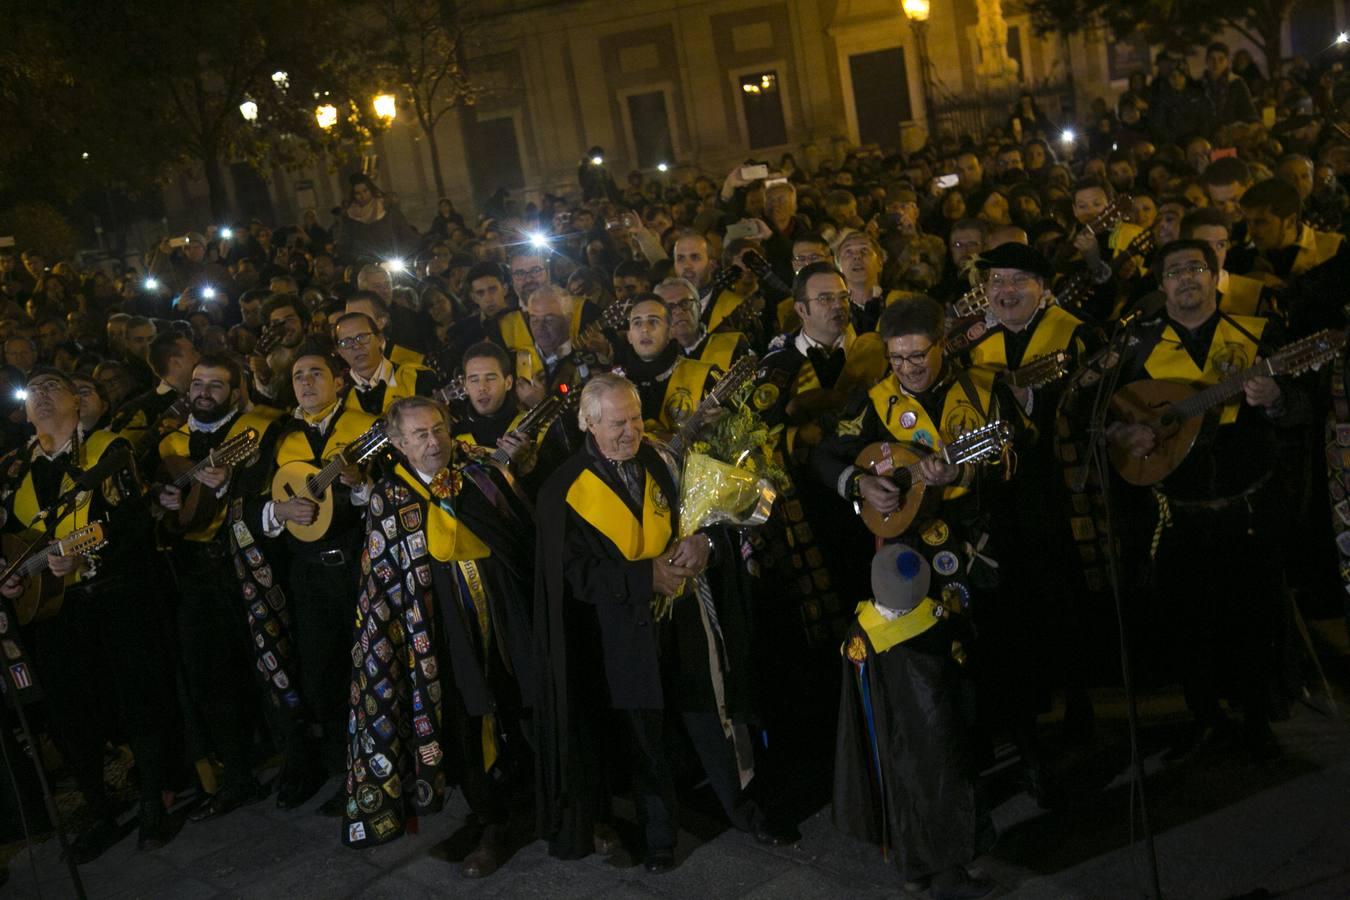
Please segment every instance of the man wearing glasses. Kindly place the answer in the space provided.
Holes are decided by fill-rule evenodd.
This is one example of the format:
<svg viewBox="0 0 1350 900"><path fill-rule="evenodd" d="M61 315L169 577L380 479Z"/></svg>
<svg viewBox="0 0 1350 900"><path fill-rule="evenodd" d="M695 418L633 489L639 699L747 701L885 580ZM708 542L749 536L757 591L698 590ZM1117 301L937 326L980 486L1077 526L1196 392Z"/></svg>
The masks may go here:
<svg viewBox="0 0 1350 900"><path fill-rule="evenodd" d="M175 834L161 796L172 761L169 737L176 718L176 686L170 654L161 637L165 623L154 591L145 591L142 580L154 542L151 519L133 466L113 471L92 490L77 489L74 480L112 453L130 452L130 444L109 430L85 433L79 426L79 403L71 380L55 368L37 367L28 376L25 401L27 416L36 432L29 444L6 457L0 482L5 528L30 540L45 532L60 537L101 520L108 540L95 556L48 556L50 574L66 581L64 600L52 614L30 623L23 636L35 651L36 674L10 661L10 672L20 690L36 681L46 695L53 728L93 823L75 839L71 852L81 865L99 856L122 837L103 782L103 747L118 734L130 743L139 775L141 809L138 848L158 849ZM60 519L44 528L41 513L68 497L77 499ZM0 588L11 600L21 595L22 585L17 575ZM6 628L17 631L18 623L10 617ZM109 714L108 703L115 703L116 717Z"/></svg>
<svg viewBox="0 0 1350 900"><path fill-rule="evenodd" d="M708 332L699 319L699 299L697 290L690 281L677 277L670 277L661 282L654 292L664 300L669 310L672 336L686 357L715 365L723 371L728 370L733 362L750 350L745 334L736 331Z"/></svg>
<svg viewBox="0 0 1350 900"><path fill-rule="evenodd" d="M410 363L396 365L383 354L383 335L372 318L363 312L349 312L339 317L334 327L334 336L339 354L350 368L351 388L345 399L345 409L358 409L375 416L383 414L395 400L412 395L430 395L436 379L431 371Z"/></svg>
<svg viewBox="0 0 1350 900"><path fill-rule="evenodd" d="M1170 755L1182 759L1232 746L1232 728L1219 702L1225 692L1243 709L1242 747L1256 760L1269 760L1281 752L1269 725L1268 677L1282 567L1278 551L1285 526L1275 472L1277 461L1277 430L1307 423L1308 399L1285 376L1246 378L1241 395L1212 410L1196 444L1173 472L1153 487L1161 515L1147 607L1169 624L1158 632L1173 636L1172 648L1194 723L1193 732ZM1167 299L1164 311L1136 326L1121 359L1121 385L1148 379L1198 386L1212 385L1266 357L1282 341L1275 321L1229 314L1219 308L1216 293L1218 261L1210 244L1199 240L1177 240L1160 248L1155 265ZM1142 459L1160 449L1159 435L1147 425L1116 422L1109 424L1108 439L1119 448Z"/></svg>

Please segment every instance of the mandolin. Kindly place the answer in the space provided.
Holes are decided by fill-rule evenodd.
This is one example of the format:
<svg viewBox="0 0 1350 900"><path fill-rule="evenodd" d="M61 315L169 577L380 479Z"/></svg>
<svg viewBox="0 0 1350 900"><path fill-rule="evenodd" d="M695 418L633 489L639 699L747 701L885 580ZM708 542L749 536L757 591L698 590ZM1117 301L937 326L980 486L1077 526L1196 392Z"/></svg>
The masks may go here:
<svg viewBox="0 0 1350 900"><path fill-rule="evenodd" d="M318 506L315 518L308 526L289 520L284 525L297 540L312 542L324 537L332 521L335 501L333 492L330 488L345 466L363 463L384 447L388 441L383 419L375 422L368 430L337 453L321 468L302 460L294 461L280 467L274 475L270 493L274 502L283 502L296 497L308 498Z"/></svg>
<svg viewBox="0 0 1350 900"><path fill-rule="evenodd" d="M1017 368L1000 373L999 377L1015 389L1032 389L1044 386L1061 378L1067 374L1070 355L1066 350L1058 350L1041 356Z"/></svg>
<svg viewBox="0 0 1350 900"><path fill-rule="evenodd" d="M1182 464L1197 440L1208 411L1241 395L1246 381L1259 376L1294 375L1319 367L1334 358L1344 343L1344 333L1325 330L1287 345L1275 354L1208 387L1158 380L1142 380L1123 386L1112 396L1111 409L1117 421L1148 426L1156 437L1156 446L1148 456L1140 457L1112 442L1109 446L1109 455L1113 466L1124 480L1132 485L1149 486L1162 481Z"/></svg>
<svg viewBox="0 0 1350 900"><path fill-rule="evenodd" d="M891 538L901 535L912 524L922 505L927 486L919 475L920 462L934 453L950 465L986 460L1002 454L1012 435L1011 427L1003 421L997 420L963 434L934 452L915 444L879 442L869 445L858 456L855 465L868 474L890 479L901 488L900 507L892 513L884 514L865 502L861 503L860 514L869 530L878 537Z"/></svg>
<svg viewBox="0 0 1350 900"><path fill-rule="evenodd" d="M85 555L98 549L107 543L103 523L95 522L73 531L64 537L37 549L16 568L15 573L25 579L22 594L13 601L16 616L21 625L49 618L59 612L64 600L65 579L53 576L47 568L48 558L53 555L66 557ZM23 553L32 535L26 539L21 534L6 533L1 537L5 559L16 558Z"/></svg>
<svg viewBox="0 0 1350 900"><path fill-rule="evenodd" d="M195 476L208 468L231 466L248 459L259 450L259 436L256 429L248 428L222 442L219 446L210 451L204 459L195 463L184 457L169 456L162 460L164 467L173 481L169 483L183 493L176 528L183 531L194 531L209 525L219 512L220 505L214 491L205 487Z"/></svg>
<svg viewBox="0 0 1350 900"><path fill-rule="evenodd" d="M1055 292L1054 304L1066 309L1080 308L1086 298L1095 287L1091 273L1083 268L1065 279L1059 290ZM1154 251L1156 240L1153 229L1145 229L1133 238L1128 245L1108 262L1113 277L1117 277L1127 261L1139 256L1146 257Z"/></svg>

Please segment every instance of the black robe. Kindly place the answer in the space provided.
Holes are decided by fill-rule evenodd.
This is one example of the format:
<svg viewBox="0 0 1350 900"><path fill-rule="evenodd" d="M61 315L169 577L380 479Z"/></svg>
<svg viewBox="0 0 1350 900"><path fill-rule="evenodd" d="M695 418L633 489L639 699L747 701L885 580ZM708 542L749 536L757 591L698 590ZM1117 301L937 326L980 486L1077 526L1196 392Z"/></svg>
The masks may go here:
<svg viewBox="0 0 1350 900"><path fill-rule="evenodd" d="M862 627L855 622L845 639L835 765L833 821L840 830L894 853L894 862L904 878L914 880L940 872L950 866L968 864L991 844L992 827L987 814L976 805L974 772L967 741L968 725L961 712L967 687L962 670L952 658L951 645L960 625L943 623L878 655Z"/></svg>

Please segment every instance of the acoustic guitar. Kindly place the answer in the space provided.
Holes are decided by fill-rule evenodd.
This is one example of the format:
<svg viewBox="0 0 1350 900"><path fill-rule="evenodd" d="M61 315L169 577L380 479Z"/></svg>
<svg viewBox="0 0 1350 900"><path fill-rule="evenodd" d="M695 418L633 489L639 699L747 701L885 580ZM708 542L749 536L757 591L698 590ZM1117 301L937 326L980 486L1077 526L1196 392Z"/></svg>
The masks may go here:
<svg viewBox="0 0 1350 900"><path fill-rule="evenodd" d="M78 556L94 552L107 543L103 523L95 522L73 531L65 537L38 548L18 566L15 573L24 577L23 593L14 600L15 613L21 625L49 618L59 612L64 600L65 579L53 576L47 568L49 556ZM5 558L11 561L23 553L32 536L26 539L22 535L6 533L0 537Z"/></svg>
<svg viewBox="0 0 1350 900"><path fill-rule="evenodd" d="M172 479L169 483L183 493L178 515L177 528L183 531L195 531L210 524L219 512L220 504L215 491L204 486L195 476L206 469L234 465L247 459L259 450L259 436L256 429L248 428L228 438L207 454L206 458L196 463L186 457L170 456L163 459L164 468Z"/></svg>
<svg viewBox="0 0 1350 900"><path fill-rule="evenodd" d="M668 448L676 459L683 459L685 452L704 426L708 424L726 401L758 373L758 357L752 352L747 352L743 357L735 362L714 384L707 392L696 408L679 424L676 431L667 443Z"/></svg>
<svg viewBox="0 0 1350 900"><path fill-rule="evenodd" d="M1061 378L1067 374L1070 355L1066 350L1059 350L1040 356L1017 368L999 373L999 378L1014 388L1023 389L1032 389L1044 386Z"/></svg>
<svg viewBox="0 0 1350 900"><path fill-rule="evenodd" d="M879 442L869 445L857 457L855 465L868 474L889 479L901 489L900 506L893 512L883 513L864 501L859 510L863 521L872 533L883 538L892 538L900 535L910 526L918 514L925 498L927 486L919 475L920 462L934 454L950 465L986 460L1001 455L1012 436L1011 427L1000 419L963 434L936 451L915 444Z"/></svg>
<svg viewBox="0 0 1350 900"><path fill-rule="evenodd" d="M580 401L580 391L563 382L557 389L524 415L513 430L519 433L533 443L537 436L548 429L563 415L577 406ZM491 450L489 457L502 466L508 466L511 461L509 454L499 447Z"/></svg>
<svg viewBox="0 0 1350 900"><path fill-rule="evenodd" d="M1140 486L1153 485L1163 480L1180 466L1192 449L1205 421L1207 412L1242 394L1246 381L1259 376L1294 375L1319 367L1334 358L1344 342L1344 334L1326 330L1290 344L1271 356L1208 387L1158 380L1142 380L1124 386L1113 395L1110 407L1117 421L1148 426L1156 438L1155 450L1142 458L1111 442L1108 455L1114 468L1127 483Z"/></svg>
<svg viewBox="0 0 1350 900"><path fill-rule="evenodd" d="M304 526L296 521L287 521L284 526L297 539L306 542L320 540L327 532L333 518L335 501L331 487L345 466L364 463L388 443L384 420L378 420L364 433L328 460L322 468L300 459L279 467L273 478L271 489L272 500L279 503L298 497L311 500L318 508L313 523Z"/></svg>

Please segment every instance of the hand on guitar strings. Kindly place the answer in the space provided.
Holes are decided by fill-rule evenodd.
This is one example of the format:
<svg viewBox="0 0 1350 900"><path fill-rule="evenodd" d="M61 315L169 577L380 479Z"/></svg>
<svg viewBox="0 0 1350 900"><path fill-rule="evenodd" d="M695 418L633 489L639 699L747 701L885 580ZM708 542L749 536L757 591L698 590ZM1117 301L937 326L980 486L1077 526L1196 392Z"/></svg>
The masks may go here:
<svg viewBox="0 0 1350 900"><path fill-rule="evenodd" d="M272 508L274 516L278 522L283 524L290 521L306 526L312 524L317 516L318 506L314 501L303 497L293 497L287 500L274 503Z"/></svg>
<svg viewBox="0 0 1350 900"><path fill-rule="evenodd" d="M952 465L935 455L924 458L919 464L919 473L925 484L929 486L946 486L956 481L960 475L960 469L959 465Z"/></svg>
<svg viewBox="0 0 1350 900"><path fill-rule="evenodd" d="M1150 455L1157 447L1157 435L1153 428L1144 424L1129 424L1122 422L1114 422L1107 428L1107 437L1112 443L1124 449L1132 455L1141 459Z"/></svg>
<svg viewBox="0 0 1350 900"><path fill-rule="evenodd" d="M1084 227L1077 232L1072 240L1073 246L1077 249L1089 266L1094 266L1101 258L1100 248L1095 234L1090 228Z"/></svg>
<svg viewBox="0 0 1350 900"><path fill-rule="evenodd" d="M48 569L54 577L62 578L76 571L83 562L83 558L79 556L63 556L52 552L48 557Z"/></svg>
<svg viewBox="0 0 1350 900"><path fill-rule="evenodd" d="M205 487L213 491L218 490L228 479L231 470L226 466L215 467L207 466L194 474L194 478Z"/></svg>
<svg viewBox="0 0 1350 900"><path fill-rule="evenodd" d="M346 464L341 467L339 477L341 482L346 486L350 488L356 488L364 484L366 480L359 467L355 464Z"/></svg>
<svg viewBox="0 0 1350 900"><path fill-rule="evenodd" d="M166 510L171 511L177 511L181 508L182 502L182 491L174 485L168 484L160 487L157 497L158 504Z"/></svg>
<svg viewBox="0 0 1350 900"><path fill-rule="evenodd" d="M901 488L890 479L872 475L862 475L859 480L858 489L864 501L871 507L883 515L889 515L899 509L901 497Z"/></svg>

